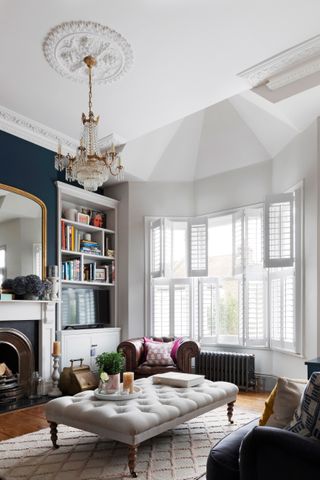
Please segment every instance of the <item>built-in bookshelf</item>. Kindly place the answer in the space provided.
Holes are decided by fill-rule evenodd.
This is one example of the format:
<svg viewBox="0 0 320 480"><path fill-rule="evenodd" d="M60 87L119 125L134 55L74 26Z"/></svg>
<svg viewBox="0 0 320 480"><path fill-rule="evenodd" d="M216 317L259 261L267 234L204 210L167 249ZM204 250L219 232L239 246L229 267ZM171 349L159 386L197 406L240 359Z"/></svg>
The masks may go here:
<svg viewBox="0 0 320 480"><path fill-rule="evenodd" d="M88 333L89 337L95 338L95 343L90 346L90 352L94 351L97 355L106 349L108 332L116 341L120 340L120 331L117 327L117 211L118 201L102 195L94 193L60 182L56 182L58 191L58 250L57 248L60 276L60 295L61 303L58 307L58 328L62 342L62 365L69 361L65 355L72 355L77 359L83 348L77 344L79 328L83 334ZM89 353L85 351L81 357L88 358ZM100 327L93 330L95 321Z"/></svg>

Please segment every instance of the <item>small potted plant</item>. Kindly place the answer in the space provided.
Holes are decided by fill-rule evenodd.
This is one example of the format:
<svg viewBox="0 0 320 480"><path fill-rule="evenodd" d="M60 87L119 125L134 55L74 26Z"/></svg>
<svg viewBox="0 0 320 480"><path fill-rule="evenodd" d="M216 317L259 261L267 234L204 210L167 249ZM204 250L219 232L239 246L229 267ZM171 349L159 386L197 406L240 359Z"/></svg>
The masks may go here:
<svg viewBox="0 0 320 480"><path fill-rule="evenodd" d="M99 372L100 380L102 384L102 390L105 390L106 393L114 393L119 391L120 387L120 373L123 372L125 365L125 355L121 352L105 352L96 357L96 363L99 368Z"/></svg>
<svg viewBox="0 0 320 480"><path fill-rule="evenodd" d="M24 298L26 299L33 300L37 300L43 291L43 285L41 279L36 275L32 274L25 276L26 288L26 292Z"/></svg>

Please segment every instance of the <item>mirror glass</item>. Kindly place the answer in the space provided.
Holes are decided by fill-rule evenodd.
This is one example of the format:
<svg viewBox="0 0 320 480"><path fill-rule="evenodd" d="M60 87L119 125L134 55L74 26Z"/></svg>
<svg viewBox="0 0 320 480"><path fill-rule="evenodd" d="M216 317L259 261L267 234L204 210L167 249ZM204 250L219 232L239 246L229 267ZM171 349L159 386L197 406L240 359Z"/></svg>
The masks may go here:
<svg viewBox="0 0 320 480"><path fill-rule="evenodd" d="M43 265L42 224L43 218L41 206L35 200L25 197L22 192L20 194L0 188L0 285L5 278L11 278L21 275L35 274L42 278Z"/></svg>

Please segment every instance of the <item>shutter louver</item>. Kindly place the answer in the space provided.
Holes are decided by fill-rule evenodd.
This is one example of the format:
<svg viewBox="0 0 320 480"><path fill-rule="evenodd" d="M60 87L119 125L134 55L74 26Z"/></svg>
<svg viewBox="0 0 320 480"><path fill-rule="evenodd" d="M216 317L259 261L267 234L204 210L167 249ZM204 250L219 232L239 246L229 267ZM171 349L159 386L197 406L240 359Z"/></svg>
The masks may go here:
<svg viewBox="0 0 320 480"><path fill-rule="evenodd" d="M208 276L208 224L207 219L197 219L199 220L189 222L189 277Z"/></svg>
<svg viewBox="0 0 320 480"><path fill-rule="evenodd" d="M153 335L159 337L166 336L170 336L170 288L169 283L158 283L154 282L152 286L152 293L153 327Z"/></svg>
<svg viewBox="0 0 320 480"><path fill-rule="evenodd" d="M150 228L151 239L150 243L151 247L151 277L156 278L154 277L159 277L163 276L164 271L163 264L163 223L161 219L159 219L152 222Z"/></svg>
<svg viewBox="0 0 320 480"><path fill-rule="evenodd" d="M245 211L246 240L246 264L247 270L250 269L257 268L257 266L260 270L263 266L263 212L262 208L247 208Z"/></svg>
<svg viewBox="0 0 320 480"><path fill-rule="evenodd" d="M243 209L239 211L234 213L232 217L233 225L233 275L243 274L244 266L244 214Z"/></svg>
<svg viewBox="0 0 320 480"><path fill-rule="evenodd" d="M270 310L271 332L271 346L291 351L296 351L296 334L295 281L295 277L293 269L289 268L270 273Z"/></svg>
<svg viewBox="0 0 320 480"><path fill-rule="evenodd" d="M267 342L265 316L266 318L266 289L265 280L262 273L259 279L257 275L255 279L253 275L246 279L246 297L245 306L246 328L246 345L264 346Z"/></svg>
<svg viewBox="0 0 320 480"><path fill-rule="evenodd" d="M174 336L185 336L190 337L191 319L191 294L190 283L179 283L173 283L174 309L174 321L173 319L174 327Z"/></svg>
<svg viewBox="0 0 320 480"><path fill-rule="evenodd" d="M200 338L208 338L212 339L216 342L217 334L217 327L219 311L219 301L218 296L219 294L218 281L214 279L208 279L200 281L199 290L199 306L200 328Z"/></svg>
<svg viewBox="0 0 320 480"><path fill-rule="evenodd" d="M293 193L284 193L286 194L274 195L267 197L265 208L265 253L264 264L265 268L276 268L293 266L294 260L293 243Z"/></svg>

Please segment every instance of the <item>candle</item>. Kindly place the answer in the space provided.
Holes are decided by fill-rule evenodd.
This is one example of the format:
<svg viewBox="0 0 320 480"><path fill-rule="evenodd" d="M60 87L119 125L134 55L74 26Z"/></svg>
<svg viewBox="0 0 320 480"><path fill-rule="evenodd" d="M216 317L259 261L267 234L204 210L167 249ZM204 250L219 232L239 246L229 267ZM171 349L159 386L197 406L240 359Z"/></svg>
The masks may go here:
<svg viewBox="0 0 320 480"><path fill-rule="evenodd" d="M53 349L52 354L58 356L62 355L61 354L61 346L60 341L54 341L53 344Z"/></svg>
<svg viewBox="0 0 320 480"><path fill-rule="evenodd" d="M123 375L123 390L127 390L130 392L128 393L133 393L135 391L133 390L134 384L134 372L124 372Z"/></svg>

